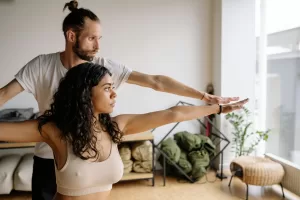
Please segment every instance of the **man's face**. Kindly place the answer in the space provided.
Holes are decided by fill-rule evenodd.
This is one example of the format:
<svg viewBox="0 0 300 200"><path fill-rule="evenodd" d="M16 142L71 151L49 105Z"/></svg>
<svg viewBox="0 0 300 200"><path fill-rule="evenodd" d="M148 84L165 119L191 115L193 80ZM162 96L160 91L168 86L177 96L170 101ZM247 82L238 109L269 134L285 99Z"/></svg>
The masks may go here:
<svg viewBox="0 0 300 200"><path fill-rule="evenodd" d="M102 36L101 35L101 29L100 22L96 21L93 21L89 19L86 19L84 28L76 37L76 41L73 46L73 51L80 59L88 61L92 61L93 59L96 55L99 50L100 43L99 45L99 43Z"/></svg>

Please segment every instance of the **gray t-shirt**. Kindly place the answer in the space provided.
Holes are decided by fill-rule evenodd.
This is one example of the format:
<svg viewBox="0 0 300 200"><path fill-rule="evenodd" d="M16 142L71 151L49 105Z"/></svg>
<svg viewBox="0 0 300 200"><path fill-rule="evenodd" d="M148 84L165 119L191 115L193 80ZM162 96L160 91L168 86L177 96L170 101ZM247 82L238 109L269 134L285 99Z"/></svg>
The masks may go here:
<svg viewBox="0 0 300 200"><path fill-rule="evenodd" d="M25 91L33 94L37 101L40 113L42 113L49 108L52 102L53 96L57 89L61 78L65 76L67 69L63 65L60 59L60 52L49 54L43 54L36 57L27 63L15 76L16 80L21 84ZM97 56L92 62L102 65L109 69L112 74L113 79L115 88L118 89L121 84L125 82L128 78L132 71L132 70L125 66L126 65L119 64L109 59L102 58ZM53 154L51 148L45 143L38 143L35 148L35 155L39 157L44 158L53 159Z"/></svg>

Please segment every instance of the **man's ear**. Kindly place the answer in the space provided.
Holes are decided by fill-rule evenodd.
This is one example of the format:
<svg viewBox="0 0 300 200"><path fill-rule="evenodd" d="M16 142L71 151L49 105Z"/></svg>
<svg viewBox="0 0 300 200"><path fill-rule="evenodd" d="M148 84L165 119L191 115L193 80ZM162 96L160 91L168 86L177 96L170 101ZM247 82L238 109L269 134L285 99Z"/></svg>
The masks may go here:
<svg viewBox="0 0 300 200"><path fill-rule="evenodd" d="M66 38L68 42L75 43L76 39L76 33L72 30L71 29L67 31L66 34Z"/></svg>

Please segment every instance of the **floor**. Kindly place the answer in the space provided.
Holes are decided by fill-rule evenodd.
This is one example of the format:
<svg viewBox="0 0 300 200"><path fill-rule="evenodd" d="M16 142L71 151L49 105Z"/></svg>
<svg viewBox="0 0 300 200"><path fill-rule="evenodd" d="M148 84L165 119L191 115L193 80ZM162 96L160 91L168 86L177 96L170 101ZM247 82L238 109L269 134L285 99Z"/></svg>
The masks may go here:
<svg viewBox="0 0 300 200"><path fill-rule="evenodd" d="M168 200L186 200L184 199L193 200L238 200L245 199L246 187L239 179L233 179L230 189L228 186L229 178L226 179L221 182L220 180L215 178L215 173L211 171L208 175L198 182L193 184L185 182L179 181L173 178L168 178L165 186L163 186L162 178L159 174L156 178L156 183L155 187L151 187L151 181L145 180L121 182L114 186L111 195L111 200L157 200L161 199ZM283 199L281 195L281 190L279 186L265 187L249 186L249 200L278 200ZM0 200L30 200L31 198L30 193L25 193L13 192L10 196L4 195L0 196ZM286 200L300 200L300 197L294 195L285 190Z"/></svg>

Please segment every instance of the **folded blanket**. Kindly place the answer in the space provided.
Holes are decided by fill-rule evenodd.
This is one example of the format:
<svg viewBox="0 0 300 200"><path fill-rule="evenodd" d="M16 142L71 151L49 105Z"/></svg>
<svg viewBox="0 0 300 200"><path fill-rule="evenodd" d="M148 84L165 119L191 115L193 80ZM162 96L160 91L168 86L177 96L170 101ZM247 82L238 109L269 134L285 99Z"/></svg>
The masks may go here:
<svg viewBox="0 0 300 200"><path fill-rule="evenodd" d="M179 160L177 164L186 174L189 174L192 170L192 166L191 164L188 160L186 152L185 152L181 149L180 159ZM167 162L166 162L166 166L165 171L166 169L166 175L169 176L173 176L179 178L185 178L185 177L176 167L172 165ZM163 166L163 156L160 156L159 159L160 164ZM167 159L165 160L167 161Z"/></svg>
<svg viewBox="0 0 300 200"><path fill-rule="evenodd" d="M204 149L208 152L209 156L213 156L216 155L216 147L213 143L210 138L206 136L201 134L197 134L197 135L201 140L202 146L201 144L202 148L203 149Z"/></svg>
<svg viewBox="0 0 300 200"><path fill-rule="evenodd" d="M201 145L201 138L197 136L194 134L190 133L186 131L182 131L184 132L179 132L174 135L174 139L176 140L178 145L183 149L189 152L192 150L199 149L200 149Z"/></svg>
<svg viewBox="0 0 300 200"><path fill-rule="evenodd" d="M125 160L124 162L123 160L124 168L124 173L130 173L132 171L133 167L133 161L131 160Z"/></svg>
<svg viewBox="0 0 300 200"><path fill-rule="evenodd" d="M136 172L141 173L145 173L152 172L152 161L134 161L133 166L133 171Z"/></svg>
<svg viewBox="0 0 300 200"><path fill-rule="evenodd" d="M152 143L149 141L145 141L141 142L136 142L132 143L131 149L132 153L132 157L136 160L141 161L147 161L152 160Z"/></svg>
<svg viewBox="0 0 300 200"><path fill-rule="evenodd" d="M188 157L190 161L192 164L192 170L191 174L192 176L195 180L199 180L202 176L204 176L206 172L206 168L209 164L210 161L209 156L206 150L199 150L197 151L193 151L188 154Z"/></svg>
<svg viewBox="0 0 300 200"><path fill-rule="evenodd" d="M122 161L127 161L131 159L131 151L130 147L127 143L123 143L119 145L119 151Z"/></svg>
<svg viewBox="0 0 300 200"><path fill-rule="evenodd" d="M209 156L206 150L199 150L197 151L193 151L188 154L188 158L189 160L192 164L193 166L197 161L197 164L202 166L206 167L208 166L210 161Z"/></svg>
<svg viewBox="0 0 300 200"><path fill-rule="evenodd" d="M192 171L192 166L187 157L187 153L181 149L181 152L180 157L178 163L178 164L185 173L188 173Z"/></svg>
<svg viewBox="0 0 300 200"><path fill-rule="evenodd" d="M169 138L165 140L161 143L161 149L170 159L171 160L176 163L179 161L181 151L175 140L171 138ZM167 160L169 159L166 159L166 163L167 161L170 165L172 163Z"/></svg>
<svg viewBox="0 0 300 200"><path fill-rule="evenodd" d="M197 181L203 177L206 173L206 168L200 165L197 165L196 162L193 166L193 168L191 174L192 178L196 181Z"/></svg>

